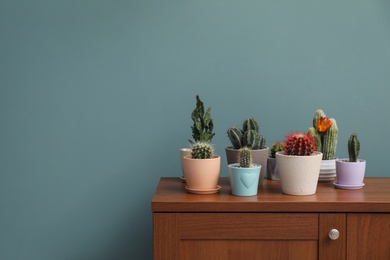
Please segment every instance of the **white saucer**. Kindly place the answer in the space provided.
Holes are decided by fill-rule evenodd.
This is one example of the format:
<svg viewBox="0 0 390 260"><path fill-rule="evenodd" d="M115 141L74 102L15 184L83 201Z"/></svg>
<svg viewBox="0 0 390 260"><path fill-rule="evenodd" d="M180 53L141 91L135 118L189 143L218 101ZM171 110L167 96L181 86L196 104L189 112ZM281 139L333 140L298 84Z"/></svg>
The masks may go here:
<svg viewBox="0 0 390 260"><path fill-rule="evenodd" d="M221 188L221 186L217 185L218 186L214 189L209 189L205 190L201 189L191 189L186 186L185 188L189 193L198 194L213 194L218 192Z"/></svg>
<svg viewBox="0 0 390 260"><path fill-rule="evenodd" d="M365 184L363 183L360 185L349 185L339 184L336 182L332 183L334 184L336 188L345 189L359 189L363 188Z"/></svg>

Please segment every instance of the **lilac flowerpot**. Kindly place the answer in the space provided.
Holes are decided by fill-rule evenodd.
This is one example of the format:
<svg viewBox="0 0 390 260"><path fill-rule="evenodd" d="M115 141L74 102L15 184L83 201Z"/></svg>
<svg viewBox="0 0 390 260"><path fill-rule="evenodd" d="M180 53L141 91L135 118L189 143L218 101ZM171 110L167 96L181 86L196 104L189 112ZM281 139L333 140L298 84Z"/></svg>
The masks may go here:
<svg viewBox="0 0 390 260"><path fill-rule="evenodd" d="M342 185L346 185L350 186L357 185L362 185L364 180L366 165L366 161L359 158L357 162L349 162L349 160L344 158L345 159L342 159L336 160L336 170L337 184Z"/></svg>

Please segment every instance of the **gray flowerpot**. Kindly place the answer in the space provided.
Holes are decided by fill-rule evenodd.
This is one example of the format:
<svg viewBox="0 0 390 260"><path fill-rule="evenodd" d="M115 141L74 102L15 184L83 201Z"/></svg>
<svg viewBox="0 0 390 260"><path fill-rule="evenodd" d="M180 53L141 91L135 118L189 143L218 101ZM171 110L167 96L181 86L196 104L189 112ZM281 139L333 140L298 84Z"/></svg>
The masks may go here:
<svg viewBox="0 0 390 260"><path fill-rule="evenodd" d="M268 157L267 160L267 173L266 178L270 180L280 180L280 178L276 161L276 158Z"/></svg>

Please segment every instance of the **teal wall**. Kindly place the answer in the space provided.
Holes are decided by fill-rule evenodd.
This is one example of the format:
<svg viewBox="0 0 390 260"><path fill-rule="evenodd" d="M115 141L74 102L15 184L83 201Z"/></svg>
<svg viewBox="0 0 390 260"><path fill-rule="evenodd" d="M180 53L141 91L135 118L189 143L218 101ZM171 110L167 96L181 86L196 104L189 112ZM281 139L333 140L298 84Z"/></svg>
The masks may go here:
<svg viewBox="0 0 390 260"><path fill-rule="evenodd" d="M191 133L190 114L195 105L195 95L199 94L207 107L211 105L216 134L214 142L217 151L222 157L222 164L226 165L224 149L229 143L225 133L229 126L240 124L245 117L252 116L259 120L268 145L283 138L290 131L307 130L315 110L322 107L328 116L337 118L339 130L338 157L346 157L346 140L352 132L357 132L361 140L361 157L368 161L367 176L390 176L387 166L390 122L390 4L388 0L296 1L171 0L163 1L151 0L123 1L94 0L72 1L43 1L0 0L0 259L152 259L152 219L150 203L160 176L180 176L179 148L187 146ZM221 175L226 176L228 168L223 165Z"/></svg>

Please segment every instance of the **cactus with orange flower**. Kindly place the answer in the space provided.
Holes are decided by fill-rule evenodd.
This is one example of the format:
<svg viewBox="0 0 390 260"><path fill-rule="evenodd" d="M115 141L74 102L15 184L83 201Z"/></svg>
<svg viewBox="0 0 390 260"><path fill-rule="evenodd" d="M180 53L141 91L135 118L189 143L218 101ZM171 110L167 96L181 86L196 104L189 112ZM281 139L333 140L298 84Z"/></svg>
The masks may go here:
<svg viewBox="0 0 390 260"><path fill-rule="evenodd" d="M336 154L338 131L337 124L335 118L327 118L323 110L317 109L313 118L313 126L309 128L308 133L314 140L316 144L317 150L318 151L323 153L323 160L331 160L336 158Z"/></svg>

